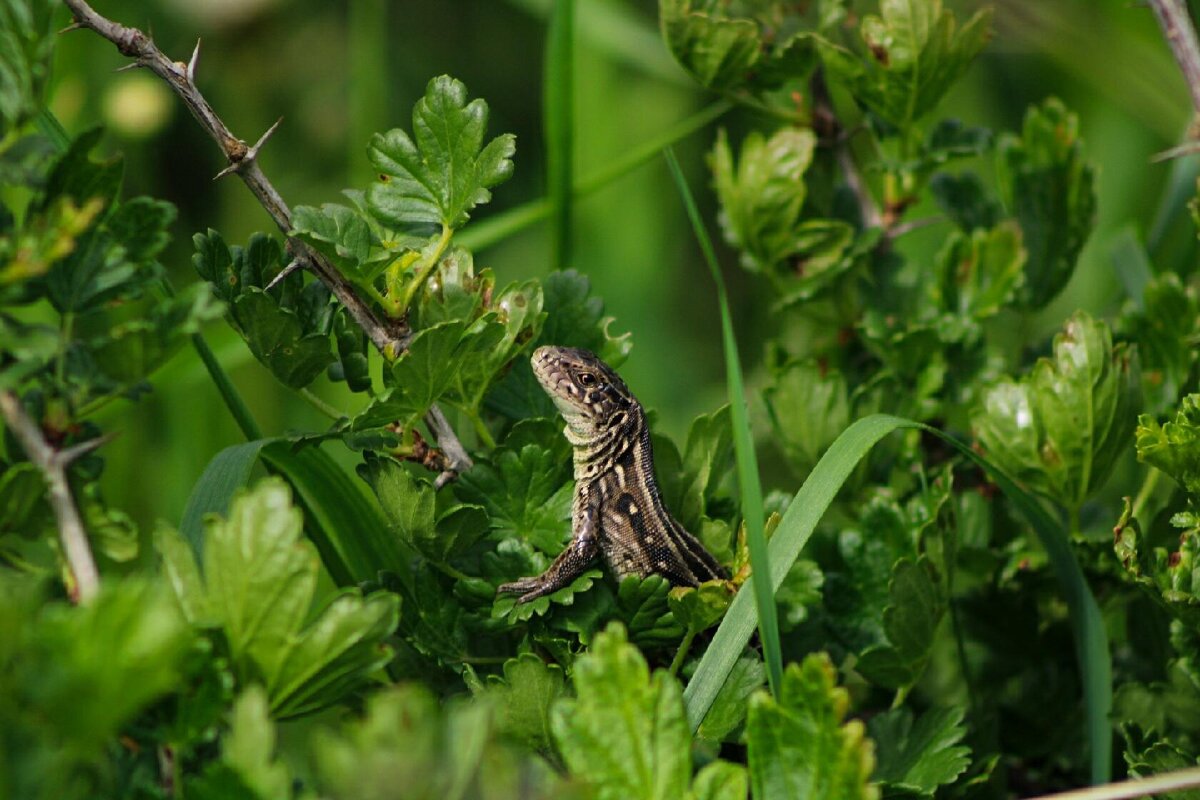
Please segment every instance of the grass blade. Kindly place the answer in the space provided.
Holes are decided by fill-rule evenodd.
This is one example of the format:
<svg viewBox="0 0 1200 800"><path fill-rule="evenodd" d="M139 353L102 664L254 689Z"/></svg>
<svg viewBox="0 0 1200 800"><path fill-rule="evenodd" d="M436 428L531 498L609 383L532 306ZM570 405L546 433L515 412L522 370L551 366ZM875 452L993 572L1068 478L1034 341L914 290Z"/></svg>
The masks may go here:
<svg viewBox="0 0 1200 800"><path fill-rule="evenodd" d="M552 220L552 269L565 269L571 265L572 248L573 174L574 152L574 30L575 0L555 0L547 37L543 78L544 129L547 146L547 190Z"/></svg>
<svg viewBox="0 0 1200 800"><path fill-rule="evenodd" d="M1107 781L1111 772L1111 738L1108 721L1112 700L1112 666L1107 637L1099 609L1063 529L1038 500L1020 487L1000 468L956 438L920 423L886 415L873 415L857 421L841 433L819 461L787 509L769 544L772 591L778 588L840 488L863 457L881 438L898 429L919 429L936 435L983 469L1030 523L1047 553L1068 605L1081 679L1086 716L1085 734L1090 746L1090 775L1094 784ZM696 731L754 630L756 610L745 585L735 597L683 695L692 730Z"/></svg>
<svg viewBox="0 0 1200 800"><path fill-rule="evenodd" d="M668 148L665 155L671 173L678 187L705 259L716 285L720 312L735 453L743 517L746 527L752 574L757 575L773 575L764 530L764 515L761 485L750 426L740 363L725 286L713 248L685 178L672 151ZM753 592L769 682L773 693L777 696L782 680L782 656L774 593L777 582L755 581ZM789 569L794 556L785 563ZM748 593L744 588L738 598Z"/></svg>
<svg viewBox="0 0 1200 800"><path fill-rule="evenodd" d="M180 525L180 532L199 556L203 549L203 518L210 513L225 514L235 493L247 485L253 468L263 447L275 440L269 439L257 439L227 447L216 454L210 461L193 487L184 510Z"/></svg>

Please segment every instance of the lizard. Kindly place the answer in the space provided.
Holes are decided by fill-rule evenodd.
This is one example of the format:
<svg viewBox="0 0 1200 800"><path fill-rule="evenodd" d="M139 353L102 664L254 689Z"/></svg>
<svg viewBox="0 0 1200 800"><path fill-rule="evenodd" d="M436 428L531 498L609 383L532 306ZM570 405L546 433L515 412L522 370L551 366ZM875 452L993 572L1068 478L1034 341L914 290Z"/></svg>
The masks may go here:
<svg viewBox="0 0 1200 800"><path fill-rule="evenodd" d="M652 447L645 411L617 373L592 352L576 348L545 346L537 348L531 358L534 374L565 420L564 434L573 447L574 491L572 509L572 539L542 575L521 578L498 587L498 594L519 594L518 603L525 603L568 585L600 556L610 572L619 580L629 575L663 575L672 585L695 586L704 581L728 577L727 572L693 535L684 529L665 509L655 475Z"/></svg>

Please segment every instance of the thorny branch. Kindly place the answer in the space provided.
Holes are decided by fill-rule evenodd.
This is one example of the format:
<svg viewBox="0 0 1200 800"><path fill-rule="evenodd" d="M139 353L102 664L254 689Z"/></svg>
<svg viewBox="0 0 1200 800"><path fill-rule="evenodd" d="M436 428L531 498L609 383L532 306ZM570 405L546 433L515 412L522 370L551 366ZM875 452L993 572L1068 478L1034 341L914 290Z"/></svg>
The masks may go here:
<svg viewBox="0 0 1200 800"><path fill-rule="evenodd" d="M99 14L84 0L64 0L77 22L72 27L88 28L113 43L122 54L133 59L135 65L147 68L167 82L201 126L217 142L229 164L216 177L237 173L286 237L292 227L290 209L260 167L256 156L278 125L277 121L252 147L233 135L199 90L194 80L199 54L199 42L187 64L170 60L143 31L114 22ZM307 268L330 289L380 352L390 360L404 350L412 334L405 321L382 318L356 293L351 285L325 257L297 238L287 236L288 249L297 263ZM437 482L442 485L472 466L472 462L443 413L435 406L426 417L426 423L434 433L446 462Z"/></svg>
<svg viewBox="0 0 1200 800"><path fill-rule="evenodd" d="M40 470L47 485L49 502L57 521L63 553L74 583L67 588L73 602L88 602L97 594L99 587L99 576L83 524L71 492L67 476L67 468L72 461L104 443L106 439L102 437L65 450L57 450L47 442L36 422L29 417L16 394L10 391L0 391L0 412L8 428L33 464Z"/></svg>
<svg viewBox="0 0 1200 800"><path fill-rule="evenodd" d="M856 199L864 229L883 228L885 222L884 218L849 148L849 143L846 137L841 136L841 124L834 111L823 77L819 73L813 76L812 85L814 104L814 128L823 129L826 138L833 139L838 164L848 189Z"/></svg>
<svg viewBox="0 0 1200 800"><path fill-rule="evenodd" d="M1200 45L1186 5L1180 0L1149 0L1149 4L1153 10L1164 36L1185 79L1193 102L1194 116L1200 116Z"/></svg>

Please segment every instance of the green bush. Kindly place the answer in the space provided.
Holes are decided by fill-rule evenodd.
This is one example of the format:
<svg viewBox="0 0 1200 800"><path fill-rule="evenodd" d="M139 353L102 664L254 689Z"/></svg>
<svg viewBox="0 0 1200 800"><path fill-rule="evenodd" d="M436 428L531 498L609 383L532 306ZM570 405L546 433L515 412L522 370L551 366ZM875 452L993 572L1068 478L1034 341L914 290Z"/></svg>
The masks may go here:
<svg viewBox="0 0 1200 800"><path fill-rule="evenodd" d="M0 406L6 426L0 476L0 797L275 798L469 797L746 798L1006 797L1196 765L1200 759L1200 285L1193 258L1155 265L1134 235L1117 243L1124 296L1107 314L1059 308L1097 220L1097 176L1075 114L1054 97L1027 108L1020 131L994 131L942 115L947 93L972 90L966 72L992 36L992 13L945 10L940 0L793 3L660 0L664 47L716 104L589 178L576 177L573 63L580 25L572 0L551 3L546 70L546 197L477 221L516 170L531 168L488 104L449 75L429 80L406 125L370 136L365 159L374 177L319 205L281 206L252 146L221 140L233 179L242 178L281 228L240 239L207 226L192 236L195 279L177 291L168 268L181 233L170 202L126 193L123 160L98 157L100 129L69 135L44 102L59 29L71 20L116 37L81 0L0 0ZM570 540L574 476L561 418L533 375L528 356L541 344L587 348L619 368L640 336L638 320L614 321L572 260L580 197L720 117L706 158L667 159L681 192L664 201L688 211L717 285L732 405L712 404L677 442L651 414L658 480L666 507L729 569L731 579L673 588L663 576L612 578L598 564L551 594L521 605L497 587L544 570ZM169 448L201 449L208 465L194 483L181 521L146 532L107 495L108 407L142 401L173 356L200 363L247 441L218 450L210 441L168 440ZM203 337L228 328L275 381L328 416L325 426L262 425ZM476 255L549 218L557 269L503 282ZM120 48L196 104L195 63L170 62L146 39L123 33ZM719 231L730 274L753 302L730 305L707 229ZM741 374L733 311L755 353ZM712 191L699 191L701 214L685 176L704 169ZM1162 214L1187 219L1186 193L1173 192ZM165 478L145 470L138 490L158 492ZM699 266L682 291L710 291Z"/></svg>

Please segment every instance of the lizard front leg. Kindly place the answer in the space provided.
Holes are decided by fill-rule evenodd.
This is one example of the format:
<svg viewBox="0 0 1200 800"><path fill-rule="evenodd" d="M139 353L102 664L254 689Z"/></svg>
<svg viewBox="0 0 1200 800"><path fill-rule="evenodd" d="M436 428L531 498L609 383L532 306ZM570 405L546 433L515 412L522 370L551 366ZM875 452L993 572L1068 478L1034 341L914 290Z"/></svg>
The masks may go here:
<svg viewBox="0 0 1200 800"><path fill-rule="evenodd" d="M573 536L566 548L540 576L527 577L499 586L497 594L520 593L517 603L525 603L553 592L568 585L588 568L599 552L598 541L601 499L597 490L585 494L575 505Z"/></svg>

